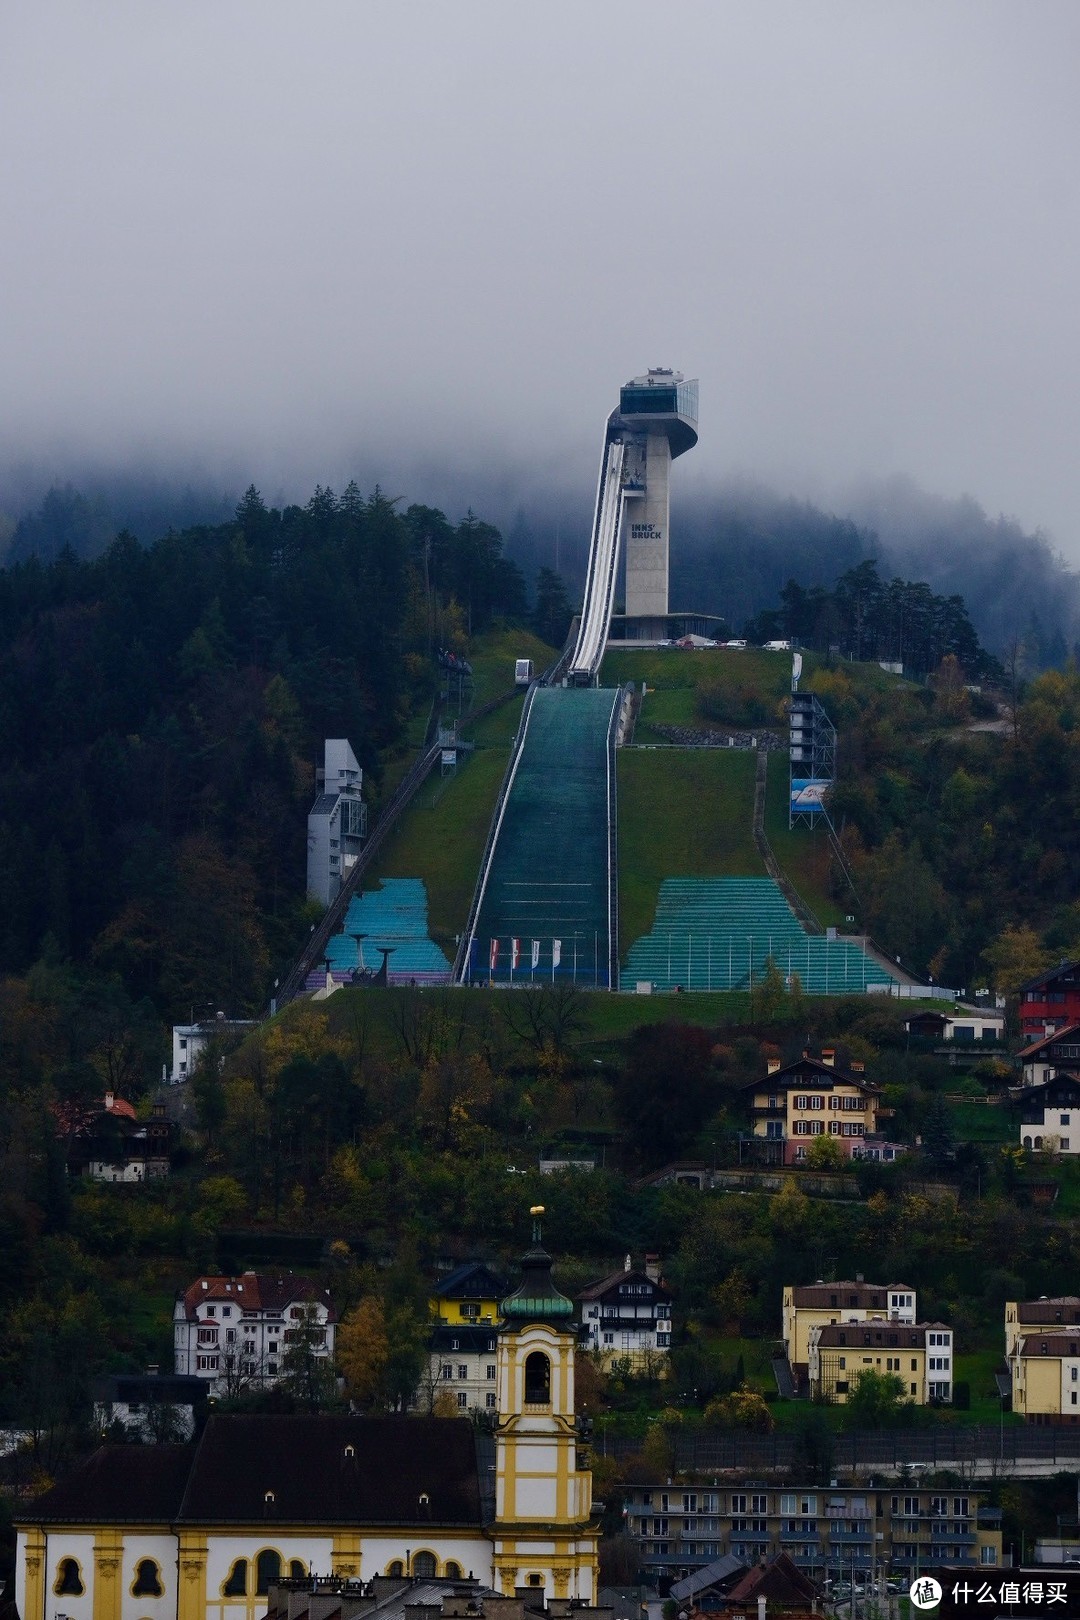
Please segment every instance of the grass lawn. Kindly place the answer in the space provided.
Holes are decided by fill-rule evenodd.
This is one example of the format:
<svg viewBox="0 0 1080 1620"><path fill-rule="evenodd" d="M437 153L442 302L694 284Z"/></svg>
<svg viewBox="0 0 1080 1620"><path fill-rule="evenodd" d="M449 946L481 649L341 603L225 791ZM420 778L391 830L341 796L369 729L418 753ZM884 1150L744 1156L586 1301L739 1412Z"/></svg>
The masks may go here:
<svg viewBox="0 0 1080 1620"><path fill-rule="evenodd" d="M479 707L514 686L515 661L519 658L531 658L537 675L558 657L557 650L544 643L530 631L514 629L494 631L473 639L467 656L474 672L473 707Z"/></svg>
<svg viewBox="0 0 1080 1620"><path fill-rule="evenodd" d="M621 749L618 754L620 952L624 957L631 944L652 927L661 880L670 877L695 877L762 874L763 868L752 838L755 756L747 750L657 750Z"/></svg>
<svg viewBox="0 0 1080 1620"><path fill-rule="evenodd" d="M1017 1115L1009 1107L972 1102L949 1105L959 1139L964 1142L975 1142L991 1144L1012 1144L1018 1141Z"/></svg>
<svg viewBox="0 0 1080 1620"><path fill-rule="evenodd" d="M461 734L479 747L492 747L509 750L519 724L526 694L522 691L490 713L475 721L468 716L463 717L460 727Z"/></svg>
<svg viewBox="0 0 1080 1620"><path fill-rule="evenodd" d="M830 860L826 828L788 827L788 760L782 752L773 752L769 757L766 794L765 831L774 854L783 871L823 926L845 927L846 909L828 894Z"/></svg>
<svg viewBox="0 0 1080 1620"><path fill-rule="evenodd" d="M428 893L430 934L451 960L455 953L455 935L464 929L494 806L509 756L509 746L478 748L472 756L464 755L456 777L448 782L434 772L414 799L364 882L369 886L381 877L407 877L423 879Z"/></svg>

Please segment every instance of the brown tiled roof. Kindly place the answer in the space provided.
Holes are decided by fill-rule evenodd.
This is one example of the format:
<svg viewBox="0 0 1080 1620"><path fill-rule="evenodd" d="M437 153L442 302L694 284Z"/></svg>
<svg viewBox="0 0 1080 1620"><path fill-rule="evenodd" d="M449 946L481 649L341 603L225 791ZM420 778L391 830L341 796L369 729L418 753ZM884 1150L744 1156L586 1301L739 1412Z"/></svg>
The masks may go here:
<svg viewBox="0 0 1080 1620"><path fill-rule="evenodd" d="M1036 1357L1043 1354L1042 1345L1047 1345L1046 1355L1051 1356L1080 1356L1080 1325L1071 1332L1067 1330L1046 1331L1019 1335L1017 1341L1017 1347L1019 1355Z"/></svg>
<svg viewBox="0 0 1080 1620"><path fill-rule="evenodd" d="M865 1075L853 1073L836 1065L829 1065L811 1057L803 1057L741 1087L743 1091L787 1090L802 1086L810 1090L830 1088L837 1085L852 1086L869 1094L878 1095L881 1089L866 1079Z"/></svg>
<svg viewBox="0 0 1080 1620"><path fill-rule="evenodd" d="M1080 966L1080 961L1062 961L1054 967L1045 970L1018 987L1017 993L1022 996L1028 992L1033 991L1049 984L1055 980L1064 976L1075 973Z"/></svg>
<svg viewBox="0 0 1080 1620"><path fill-rule="evenodd" d="M23 1523L280 1524L481 1526L481 1511L474 1429L469 1419L259 1415L212 1416L197 1446L105 1447L25 1510Z"/></svg>
<svg viewBox="0 0 1080 1620"><path fill-rule="evenodd" d="M1037 1054L1044 1048L1049 1047L1072 1036L1080 1034L1080 1023L1073 1023L1039 1039L1022 1048L1017 1055L1021 1061Z"/></svg>
<svg viewBox="0 0 1080 1620"><path fill-rule="evenodd" d="M792 1302L796 1307L843 1308L852 1306L852 1295L856 1296L854 1308L887 1308L889 1292L916 1293L912 1285L902 1282L879 1284L841 1280L836 1282L797 1286L792 1289ZM831 1296L836 1296L835 1304Z"/></svg>
<svg viewBox="0 0 1080 1620"><path fill-rule="evenodd" d="M885 1348L925 1348L927 1332L952 1332L947 1324L938 1322L913 1324L890 1322L870 1322L866 1323L827 1324L814 1331L818 1346L833 1347L842 1345L852 1349L880 1345Z"/></svg>
<svg viewBox="0 0 1080 1620"><path fill-rule="evenodd" d="M159 1445L151 1446L106 1446L100 1448L81 1466L31 1504L24 1517L36 1523L86 1523L123 1521L133 1523L172 1524L179 1510L196 1448L192 1445Z"/></svg>
<svg viewBox="0 0 1080 1620"><path fill-rule="evenodd" d="M815 1598L817 1589L809 1577L800 1570L786 1553L781 1552L768 1564L751 1568L726 1593L725 1600L728 1605L756 1600L759 1594L782 1606L811 1601Z"/></svg>
<svg viewBox="0 0 1080 1620"><path fill-rule="evenodd" d="M480 1525L481 1515L474 1431L469 1419L261 1415L213 1416L205 1428L178 1517L181 1521L200 1523L245 1522L435 1525Z"/></svg>
<svg viewBox="0 0 1080 1620"><path fill-rule="evenodd" d="M1080 1323L1080 1296L1060 1296L1052 1298L1018 1302L1017 1314L1018 1324L1067 1324L1071 1322Z"/></svg>
<svg viewBox="0 0 1080 1620"><path fill-rule="evenodd" d="M250 1310L282 1310L293 1304L320 1303L327 1307L330 1321L336 1321L337 1314L328 1292L306 1277L279 1272L270 1274L246 1273L238 1277L210 1276L197 1279L183 1293L186 1316L190 1321L196 1319L196 1307L203 1302L228 1302Z"/></svg>
<svg viewBox="0 0 1080 1620"><path fill-rule="evenodd" d="M606 1277L588 1286L577 1294L577 1300L586 1301L599 1299L622 1283L630 1281L649 1284L662 1299L671 1298L671 1292L663 1282L648 1277L642 1269L637 1268L627 1271L621 1267Z"/></svg>

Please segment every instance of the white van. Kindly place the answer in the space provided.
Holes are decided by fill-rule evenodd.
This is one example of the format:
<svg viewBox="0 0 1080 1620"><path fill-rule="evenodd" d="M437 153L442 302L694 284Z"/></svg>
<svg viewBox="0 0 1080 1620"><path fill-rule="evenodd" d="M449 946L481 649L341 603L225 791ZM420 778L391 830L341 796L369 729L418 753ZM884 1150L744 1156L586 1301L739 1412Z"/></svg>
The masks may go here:
<svg viewBox="0 0 1080 1620"><path fill-rule="evenodd" d="M763 650L774 652L786 652L792 650L792 644L790 640L770 640L763 644Z"/></svg>

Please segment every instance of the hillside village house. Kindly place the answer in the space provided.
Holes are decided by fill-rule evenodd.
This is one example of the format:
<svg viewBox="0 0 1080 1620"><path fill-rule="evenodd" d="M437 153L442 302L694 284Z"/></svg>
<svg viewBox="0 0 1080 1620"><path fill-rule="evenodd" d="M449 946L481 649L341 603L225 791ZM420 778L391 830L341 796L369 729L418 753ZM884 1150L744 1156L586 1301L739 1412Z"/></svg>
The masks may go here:
<svg viewBox="0 0 1080 1620"><path fill-rule="evenodd" d="M484 1263L470 1262L457 1267L434 1288L428 1304L433 1323L428 1349L428 1368L414 1401L421 1410L430 1409L440 1392L449 1392L460 1411L494 1411L496 1404L496 1334L500 1319L499 1300L504 1288L495 1273Z"/></svg>
<svg viewBox="0 0 1080 1620"><path fill-rule="evenodd" d="M1037 1329L1018 1333L1009 1360L1013 1411L1032 1424L1065 1423L1075 1425L1080 1419L1080 1328L1070 1330Z"/></svg>
<svg viewBox="0 0 1080 1620"><path fill-rule="evenodd" d="M617 1360L629 1361L631 1367L639 1368L656 1363L658 1357L666 1361L671 1345L671 1292L661 1279L658 1255L646 1255L644 1268L634 1268L631 1257L627 1255L622 1268L584 1289L578 1296L581 1313L581 1341L583 1347L597 1354L605 1368Z"/></svg>
<svg viewBox="0 0 1080 1620"><path fill-rule="evenodd" d="M905 1029L911 1035L920 1039L962 1045L997 1045L1004 1041L1006 1020L1004 1011L988 1007L974 1007L957 1003L949 1013L930 1010L916 1012L905 1020Z"/></svg>
<svg viewBox="0 0 1080 1620"><path fill-rule="evenodd" d="M855 1281L818 1282L810 1285L786 1285L783 1291L782 1314L782 1334L785 1351L797 1384L805 1381L808 1375L811 1333L818 1328L878 1321L915 1326L917 1303L915 1289L904 1283L867 1283L861 1277Z"/></svg>
<svg viewBox="0 0 1080 1620"><path fill-rule="evenodd" d="M102 1432L115 1425L125 1430L131 1438L146 1443L191 1439L207 1407L208 1387L206 1379L162 1374L152 1366L144 1374L112 1374L99 1377L92 1386L95 1426Z"/></svg>
<svg viewBox="0 0 1080 1620"><path fill-rule="evenodd" d="M1080 962L1064 962L1039 974L1020 987L1020 1021L1022 1034L1037 1037L1059 1031L1080 1022Z"/></svg>
<svg viewBox="0 0 1080 1620"><path fill-rule="evenodd" d="M273 1275L246 1272L237 1277L200 1277L178 1296L174 1310L174 1373L205 1379L214 1395L235 1394L248 1387L265 1387L276 1383L286 1372L285 1355L301 1336L315 1354L332 1362L337 1314L328 1292L306 1278L286 1273Z"/></svg>
<svg viewBox="0 0 1080 1620"><path fill-rule="evenodd" d="M229 1019L219 1010L215 1018L172 1026L172 1065L169 1079L171 1084L182 1084L190 1078L203 1054L209 1049L220 1049L222 1055L234 1049L250 1031L258 1027L258 1020Z"/></svg>
<svg viewBox="0 0 1080 1620"><path fill-rule="evenodd" d="M1026 1087L1041 1085L1052 1079L1059 1071L1076 1072L1080 1067L1080 1024L1071 1024L1065 1028L1040 1037L1023 1048L1018 1055L1021 1067L1022 1085Z"/></svg>
<svg viewBox="0 0 1080 1620"><path fill-rule="evenodd" d="M893 1374L903 1381L903 1400L920 1405L947 1403L952 1401L953 1356L953 1336L951 1328L939 1322L906 1324L874 1321L816 1326L809 1331L808 1376L810 1398L845 1405L863 1371L869 1369L879 1374Z"/></svg>
<svg viewBox="0 0 1080 1620"><path fill-rule="evenodd" d="M1011 1358L1018 1338L1028 1331L1063 1329L1080 1333L1080 1296L1042 1297L1034 1301L1006 1301L1004 1319L1005 1347L1006 1360Z"/></svg>
<svg viewBox="0 0 1080 1620"><path fill-rule="evenodd" d="M70 1109L62 1110L61 1124L68 1123L66 1158L68 1173L103 1182L135 1185L169 1175L174 1128L165 1116L162 1104L155 1104L150 1118L139 1120L134 1106L109 1090L98 1108L82 1112L76 1121L70 1118Z"/></svg>
<svg viewBox="0 0 1080 1620"><path fill-rule="evenodd" d="M501 1302L497 1354L497 1422L489 1453L470 1420L399 1416L281 1415L213 1415L194 1445L103 1447L50 1491L19 1509L16 1596L20 1620L103 1620L253 1620L282 1576L306 1577L313 1572L367 1581L376 1576L473 1577L511 1598L519 1584L551 1599L596 1601L598 1524L593 1519L590 1472L579 1465L574 1386L576 1341L572 1304L553 1284L550 1258L537 1241L523 1258L521 1285Z"/></svg>
<svg viewBox="0 0 1080 1620"><path fill-rule="evenodd" d="M1013 1410L1031 1423L1076 1422L1080 1409L1080 1296L1042 1297L1036 1300L1005 1302L1005 1350L1011 1382Z"/></svg>
<svg viewBox="0 0 1080 1620"><path fill-rule="evenodd" d="M776 1163L797 1164L804 1161L813 1138L826 1135L833 1139L845 1157L857 1157L864 1138L877 1133L880 1092L866 1080L861 1064L853 1063L847 1071L836 1068L834 1051L826 1049L818 1061L805 1052L798 1061L781 1068L779 1058L769 1059L767 1077L744 1088L752 1097L751 1113L753 1138L762 1144L763 1156Z"/></svg>
<svg viewBox="0 0 1080 1620"><path fill-rule="evenodd" d="M1019 1128L1020 1145L1030 1150L1060 1153L1066 1155L1080 1154L1080 1078L1072 1074L1058 1073L1044 1084L1025 1087L1021 1094L1021 1120Z"/></svg>
<svg viewBox="0 0 1080 1620"><path fill-rule="evenodd" d="M865 1574L875 1563L889 1562L895 1571L905 1573L943 1563L997 1567L1002 1559L1000 1512L985 1508L986 1493L927 1488L913 1482L895 1490L773 1483L757 1478L725 1479L722 1486L676 1488L666 1481L622 1487L628 1531L640 1545L642 1566L653 1576L685 1576L725 1556L751 1566L785 1551L804 1572L819 1578L836 1565Z"/></svg>

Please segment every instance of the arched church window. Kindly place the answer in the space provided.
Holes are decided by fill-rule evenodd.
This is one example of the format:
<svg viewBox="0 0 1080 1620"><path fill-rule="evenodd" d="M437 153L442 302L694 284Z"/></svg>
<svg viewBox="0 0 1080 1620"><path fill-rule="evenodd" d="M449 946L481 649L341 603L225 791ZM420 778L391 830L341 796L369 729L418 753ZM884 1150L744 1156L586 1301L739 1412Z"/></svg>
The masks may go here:
<svg viewBox="0 0 1080 1620"><path fill-rule="evenodd" d="M132 1595L139 1596L145 1595L159 1597L163 1595L163 1587L158 1564L152 1559L142 1559L137 1563L135 1577L131 1590Z"/></svg>
<svg viewBox="0 0 1080 1620"><path fill-rule="evenodd" d="M303 1579L307 1577L308 1571L303 1561L298 1559L290 1559L289 1570L290 1578L295 1579Z"/></svg>
<svg viewBox="0 0 1080 1620"><path fill-rule="evenodd" d="M525 1388L524 1397L526 1405L549 1405L551 1397L551 1368L548 1356L540 1351L534 1351L527 1356L525 1363Z"/></svg>
<svg viewBox="0 0 1080 1620"><path fill-rule="evenodd" d="M282 1569L282 1562L280 1554L275 1549L264 1549L258 1554L256 1562L256 1595L267 1595L270 1585L280 1580Z"/></svg>
<svg viewBox="0 0 1080 1620"><path fill-rule="evenodd" d="M244 1558L238 1558L233 1563L228 1576L222 1588L222 1596L246 1596L248 1575L248 1560Z"/></svg>
<svg viewBox="0 0 1080 1620"><path fill-rule="evenodd" d="M403 1577L404 1573L404 1566L402 1560L395 1560L388 1565L386 1572L388 1577L397 1578Z"/></svg>
<svg viewBox="0 0 1080 1620"><path fill-rule="evenodd" d="M64 1558L59 1561L56 1579L53 1590L58 1595L82 1595L85 1590L78 1561L73 1558Z"/></svg>
<svg viewBox="0 0 1080 1620"><path fill-rule="evenodd" d="M420 1551L415 1554L412 1560L412 1573L416 1579L430 1579L435 1577L437 1573L437 1559L433 1553L426 1551Z"/></svg>
<svg viewBox="0 0 1080 1620"><path fill-rule="evenodd" d="M445 1566L445 1576L449 1579L462 1579L462 1568L456 1561L448 1561Z"/></svg>

